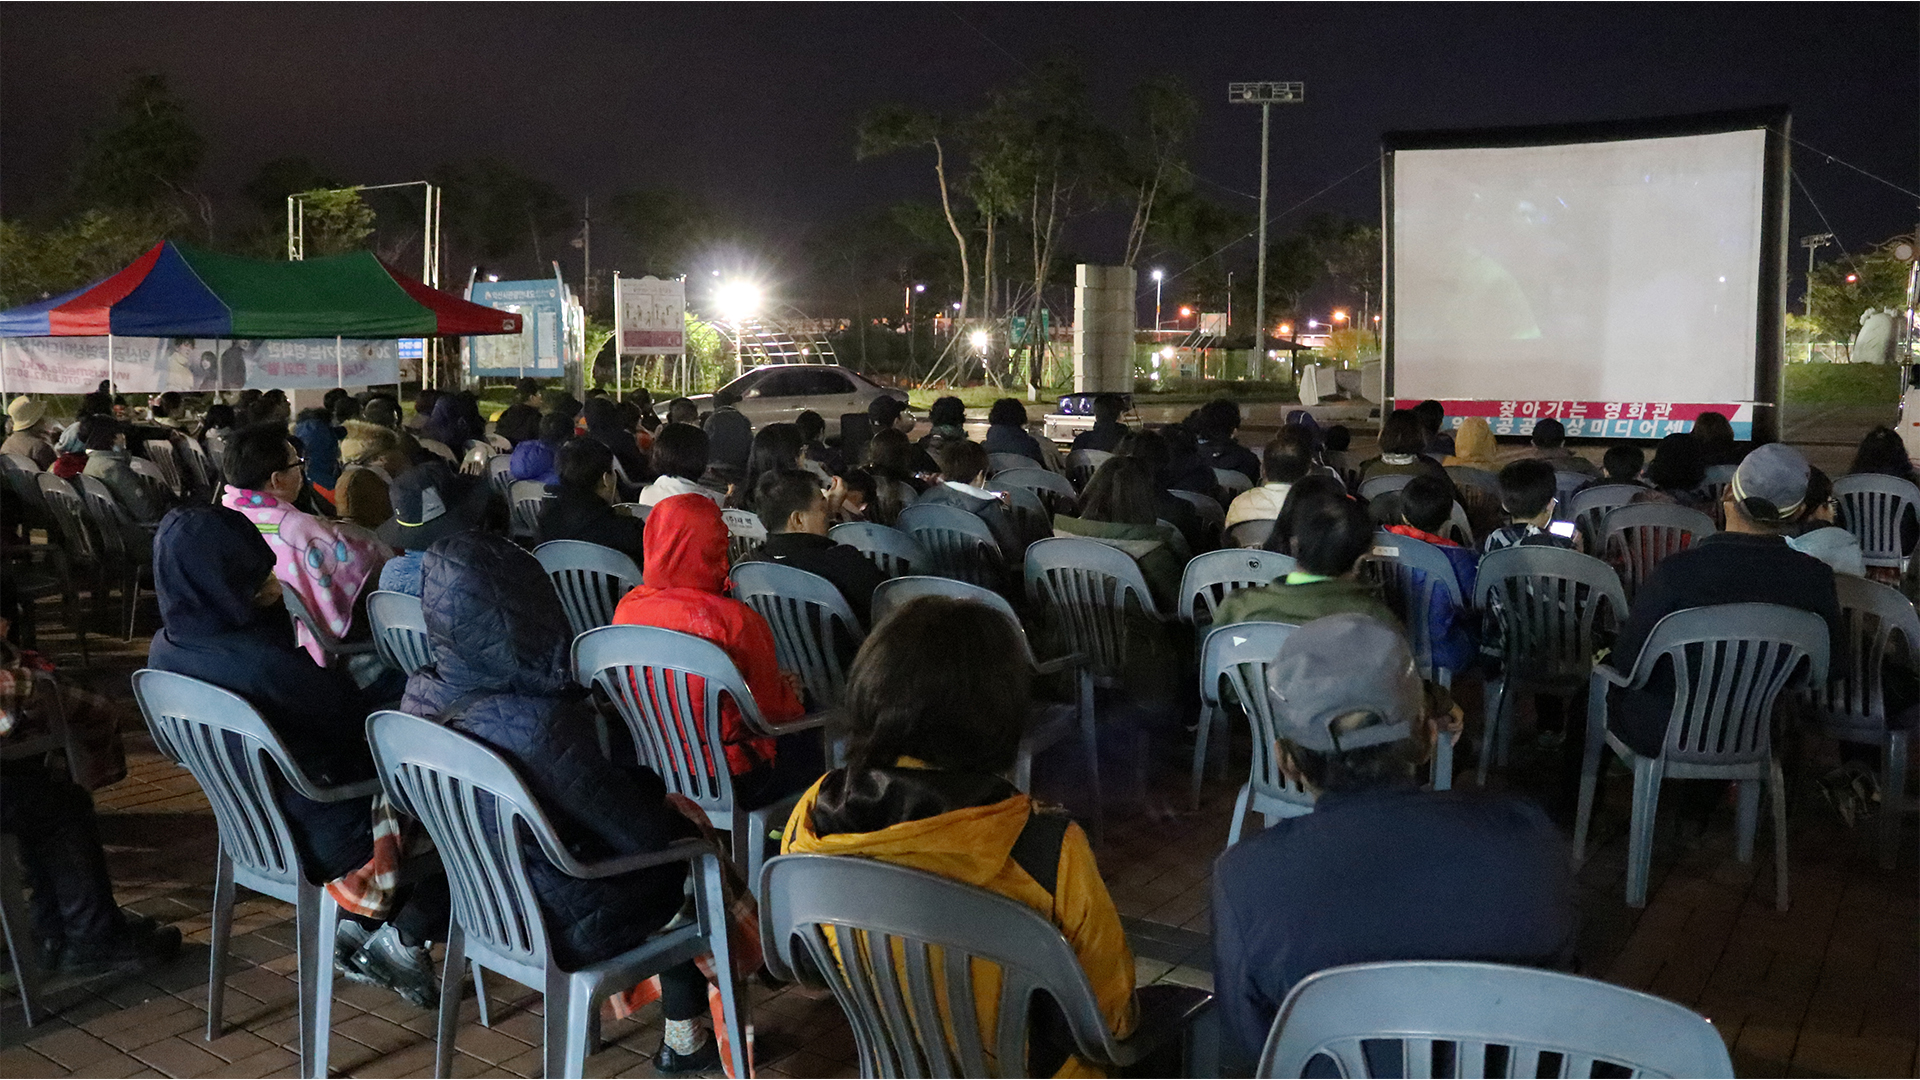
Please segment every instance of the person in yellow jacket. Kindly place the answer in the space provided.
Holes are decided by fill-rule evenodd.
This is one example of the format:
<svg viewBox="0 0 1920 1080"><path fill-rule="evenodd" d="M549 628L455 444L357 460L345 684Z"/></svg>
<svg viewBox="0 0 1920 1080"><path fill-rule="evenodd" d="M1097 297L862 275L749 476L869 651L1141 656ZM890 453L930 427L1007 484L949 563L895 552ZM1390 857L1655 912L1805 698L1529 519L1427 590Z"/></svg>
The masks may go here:
<svg viewBox="0 0 1920 1080"><path fill-rule="evenodd" d="M1060 811L1038 804L1007 781L1028 714L1029 671L1015 629L984 604L927 596L902 607L869 634L850 671L840 719L849 764L824 775L798 803L782 835L784 853L858 856L919 869L1016 900L1048 916L1074 949L1108 1023L1120 1038L1130 1034L1136 1022L1134 959L1085 834ZM1074 1054L1064 1017L1039 1018L1029 1038L1027 1075L1100 1076L1101 1071ZM983 1034L995 1031L999 986L997 971L976 971L976 1006Z"/></svg>

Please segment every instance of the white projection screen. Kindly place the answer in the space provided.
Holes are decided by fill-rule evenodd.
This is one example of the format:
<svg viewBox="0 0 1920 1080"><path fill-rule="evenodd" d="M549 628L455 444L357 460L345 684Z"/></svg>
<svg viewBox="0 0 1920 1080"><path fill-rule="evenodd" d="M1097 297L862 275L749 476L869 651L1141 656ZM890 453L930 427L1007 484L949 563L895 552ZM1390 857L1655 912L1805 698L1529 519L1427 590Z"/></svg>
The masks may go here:
<svg viewBox="0 0 1920 1080"><path fill-rule="evenodd" d="M1781 231L1785 117L1771 114L1648 122L1641 126L1389 136L1387 175L1388 297L1385 335L1389 396L1402 407L1430 397L1446 402L1450 424L1470 415L1486 416L1497 434L1525 435L1540 418L1553 416L1579 437L1654 438L1689 428L1700 411L1728 414L1741 437L1770 436L1775 420L1784 251Z"/></svg>

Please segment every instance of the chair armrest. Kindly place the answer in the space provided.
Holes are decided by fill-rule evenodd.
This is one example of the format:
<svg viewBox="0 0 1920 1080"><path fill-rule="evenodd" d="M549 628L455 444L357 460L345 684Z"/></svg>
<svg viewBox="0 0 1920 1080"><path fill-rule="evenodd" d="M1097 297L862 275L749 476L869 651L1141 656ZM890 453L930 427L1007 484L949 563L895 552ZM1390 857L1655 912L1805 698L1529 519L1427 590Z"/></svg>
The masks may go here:
<svg viewBox="0 0 1920 1080"><path fill-rule="evenodd" d="M1140 1061L1170 1038L1177 1038L1200 1016L1214 1006L1214 996L1210 991L1181 985L1161 983L1138 988L1135 992L1138 1023L1132 1034L1115 1042L1117 1052L1114 1064L1124 1066Z"/></svg>
<svg viewBox="0 0 1920 1080"><path fill-rule="evenodd" d="M328 803L341 802L380 794L383 789L379 778L331 787L319 787L304 776L288 776L289 783L304 797L317 802Z"/></svg>
<svg viewBox="0 0 1920 1080"><path fill-rule="evenodd" d="M719 857L717 852L703 840L689 838L676 841L659 851L620 856L591 863L576 863L560 868L573 877L583 879L601 879L677 862L695 862L706 856Z"/></svg>
<svg viewBox="0 0 1920 1080"><path fill-rule="evenodd" d="M805 715L795 720L777 723L769 722L753 713L742 710L742 714L757 734L769 737L775 737L794 732L816 729L824 726L827 716L827 711L819 711Z"/></svg>
<svg viewBox="0 0 1920 1080"><path fill-rule="evenodd" d="M1622 674L1609 663L1595 663L1592 668L1592 679L1601 680L1618 687L1628 687L1632 681L1630 676Z"/></svg>
<svg viewBox="0 0 1920 1080"><path fill-rule="evenodd" d="M1032 669L1035 675L1048 676L1075 669L1086 664L1087 660L1084 654L1075 652L1043 661L1035 659Z"/></svg>

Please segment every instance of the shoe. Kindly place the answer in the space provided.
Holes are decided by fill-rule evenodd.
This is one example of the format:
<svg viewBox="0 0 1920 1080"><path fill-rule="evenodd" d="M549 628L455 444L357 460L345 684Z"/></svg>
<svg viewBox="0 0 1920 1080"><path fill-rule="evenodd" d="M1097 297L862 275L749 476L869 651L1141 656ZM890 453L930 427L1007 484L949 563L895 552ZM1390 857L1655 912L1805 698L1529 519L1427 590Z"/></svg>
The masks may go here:
<svg viewBox="0 0 1920 1080"><path fill-rule="evenodd" d="M350 965L368 980L387 988L418 1007L429 1010L436 1008L439 1000L438 982L427 942L417 946L407 946L400 939L398 932L390 923L380 927L352 957Z"/></svg>
<svg viewBox="0 0 1920 1080"><path fill-rule="evenodd" d="M131 964L146 968L163 963L178 955L183 937L177 927L161 924L147 916L123 911L123 931L115 939L102 944L68 940L53 967L63 971L101 970Z"/></svg>
<svg viewBox="0 0 1920 1080"><path fill-rule="evenodd" d="M654 1070L661 1075L681 1075L709 1071L719 1067L718 1039L710 1035L699 1049L687 1054L680 1054L664 1043L653 1058Z"/></svg>
<svg viewBox="0 0 1920 1080"><path fill-rule="evenodd" d="M1856 826L1860 809L1859 796L1854 783L1854 778L1845 767L1833 769L1819 780L1819 788L1823 796L1838 815L1845 826L1850 829Z"/></svg>
<svg viewBox="0 0 1920 1080"><path fill-rule="evenodd" d="M356 982L371 982L354 964L353 958L372 936L373 932L357 922L349 919L340 919L337 925L334 952L335 975Z"/></svg>

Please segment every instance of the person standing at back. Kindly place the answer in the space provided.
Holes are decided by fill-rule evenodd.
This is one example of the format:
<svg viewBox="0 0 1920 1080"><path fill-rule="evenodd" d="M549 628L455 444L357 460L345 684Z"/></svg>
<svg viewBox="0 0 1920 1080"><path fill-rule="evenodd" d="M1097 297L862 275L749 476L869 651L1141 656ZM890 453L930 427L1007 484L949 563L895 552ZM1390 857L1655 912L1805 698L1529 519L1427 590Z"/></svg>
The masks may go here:
<svg viewBox="0 0 1920 1080"><path fill-rule="evenodd" d="M1571 963L1578 918L1566 844L1538 806L1520 798L1477 790L1423 791L1416 782L1436 737L1407 644L1393 627L1358 614L1337 614L1296 628L1281 647L1264 685L1277 727L1276 753L1283 773L1317 797L1314 812L1280 821L1222 853L1214 867L1211 909L1215 1000L1223 1021L1224 1075L1242 1075L1257 1059L1280 1006L1295 985L1317 971L1348 964L1403 960L1472 960L1558 968Z"/></svg>

